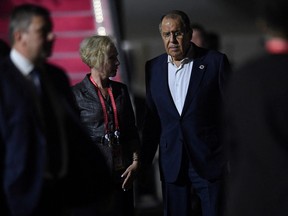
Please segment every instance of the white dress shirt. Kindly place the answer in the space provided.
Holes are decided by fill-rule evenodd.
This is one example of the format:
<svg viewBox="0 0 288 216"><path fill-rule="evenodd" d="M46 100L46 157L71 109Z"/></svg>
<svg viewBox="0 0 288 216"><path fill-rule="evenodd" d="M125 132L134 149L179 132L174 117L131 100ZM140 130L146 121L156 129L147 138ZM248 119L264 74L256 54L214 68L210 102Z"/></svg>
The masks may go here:
<svg viewBox="0 0 288 216"><path fill-rule="evenodd" d="M26 76L31 72L34 67L34 65L26 58L15 49L13 48L10 53L10 57L12 61L19 71L25 76Z"/></svg>
<svg viewBox="0 0 288 216"><path fill-rule="evenodd" d="M173 63L172 58L171 56L168 56L168 83L170 91L176 107L181 116L182 112L187 93L188 87L190 82L190 78L192 73L193 61L192 59L186 58L182 60L180 66L178 67Z"/></svg>

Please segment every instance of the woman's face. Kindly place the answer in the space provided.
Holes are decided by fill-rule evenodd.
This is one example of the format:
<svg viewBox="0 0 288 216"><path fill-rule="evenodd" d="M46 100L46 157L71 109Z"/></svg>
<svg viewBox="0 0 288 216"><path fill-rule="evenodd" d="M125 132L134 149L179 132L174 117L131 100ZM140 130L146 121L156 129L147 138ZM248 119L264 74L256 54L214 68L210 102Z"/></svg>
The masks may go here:
<svg viewBox="0 0 288 216"><path fill-rule="evenodd" d="M117 73L118 67L120 64L119 60L118 59L118 53L116 48L114 47L116 46L111 46L107 53L107 54L103 67L103 75L107 78L111 77L115 77Z"/></svg>

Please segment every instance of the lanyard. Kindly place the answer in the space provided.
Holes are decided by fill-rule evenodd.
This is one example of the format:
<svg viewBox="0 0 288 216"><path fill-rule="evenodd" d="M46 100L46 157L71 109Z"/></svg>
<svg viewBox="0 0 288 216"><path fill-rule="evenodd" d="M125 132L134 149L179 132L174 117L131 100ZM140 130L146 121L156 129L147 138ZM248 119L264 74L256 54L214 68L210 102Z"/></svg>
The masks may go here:
<svg viewBox="0 0 288 216"><path fill-rule="evenodd" d="M108 116L104 99L97 84L96 83L93 79L91 75L90 76L90 80L93 84L95 87L97 91L98 96L100 100L103 111L104 116L104 120L106 133L110 132L109 131L108 126ZM112 89L110 86L108 89L108 93L110 98L113 110L114 115L114 119L115 127L116 131L119 131L119 125L118 118L117 109L114 97L112 93Z"/></svg>

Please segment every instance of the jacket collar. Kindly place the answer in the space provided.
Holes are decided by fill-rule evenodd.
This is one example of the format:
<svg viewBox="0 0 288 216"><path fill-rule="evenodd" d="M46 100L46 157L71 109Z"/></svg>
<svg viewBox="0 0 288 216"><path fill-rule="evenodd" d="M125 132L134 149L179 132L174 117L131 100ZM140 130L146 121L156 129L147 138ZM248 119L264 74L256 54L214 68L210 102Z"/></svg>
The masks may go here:
<svg viewBox="0 0 288 216"><path fill-rule="evenodd" d="M82 81L82 84L84 88L82 88L82 92L88 95L89 95L97 100L98 100L98 96L94 85L93 84L90 80L90 77L91 73L88 73Z"/></svg>

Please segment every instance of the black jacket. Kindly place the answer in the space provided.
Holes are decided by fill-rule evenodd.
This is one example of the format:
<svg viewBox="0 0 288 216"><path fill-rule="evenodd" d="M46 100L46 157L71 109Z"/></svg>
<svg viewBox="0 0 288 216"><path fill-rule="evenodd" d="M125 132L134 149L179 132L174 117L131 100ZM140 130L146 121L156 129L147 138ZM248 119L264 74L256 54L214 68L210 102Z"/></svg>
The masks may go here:
<svg viewBox="0 0 288 216"><path fill-rule="evenodd" d="M73 86L73 90L75 97L76 102L81 120L82 124L86 129L93 142L98 149L100 149L106 158L107 162L110 167L112 166L112 156L108 146L100 142L99 138L103 137L105 134L104 118L103 111L100 100L97 94L95 87L89 79L90 73L81 82ZM133 157L133 152L137 151L139 147L139 139L138 130L135 124L135 119L134 112L128 91L127 87L124 83L116 82L111 80L110 84L112 88L112 92L114 97L117 109L120 132L120 141L122 148L124 159L126 167L131 164Z"/></svg>

